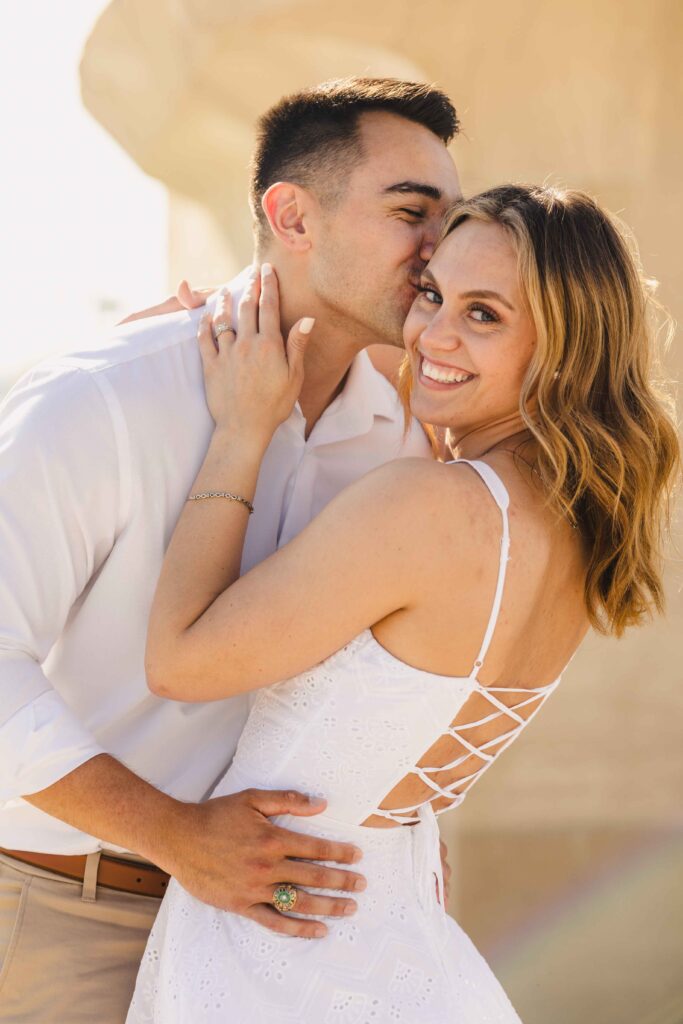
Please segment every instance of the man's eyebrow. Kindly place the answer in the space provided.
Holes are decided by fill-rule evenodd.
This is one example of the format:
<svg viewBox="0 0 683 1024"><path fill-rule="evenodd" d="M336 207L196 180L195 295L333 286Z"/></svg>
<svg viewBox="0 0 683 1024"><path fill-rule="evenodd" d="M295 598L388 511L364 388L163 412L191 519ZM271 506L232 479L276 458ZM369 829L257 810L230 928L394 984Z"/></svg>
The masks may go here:
<svg viewBox="0 0 683 1024"><path fill-rule="evenodd" d="M514 312L514 306L498 292L491 290L480 289L482 290L473 290L459 294L461 298L484 298L495 299L499 301L509 309ZM428 268L424 268L421 274L421 278L426 279L437 285L436 280Z"/></svg>
<svg viewBox="0 0 683 1024"><path fill-rule="evenodd" d="M383 194L388 195L397 193L400 194L418 194L436 201L440 200L443 195L442 191L438 188L434 186L419 182L409 180L396 183L389 186L383 190Z"/></svg>

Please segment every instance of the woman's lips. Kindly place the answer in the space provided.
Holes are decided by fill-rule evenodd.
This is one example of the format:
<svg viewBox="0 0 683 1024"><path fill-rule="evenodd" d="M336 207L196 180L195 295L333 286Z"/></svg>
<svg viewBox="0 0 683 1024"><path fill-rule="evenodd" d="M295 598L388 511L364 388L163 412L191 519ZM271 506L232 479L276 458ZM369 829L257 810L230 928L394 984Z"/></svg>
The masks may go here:
<svg viewBox="0 0 683 1024"><path fill-rule="evenodd" d="M476 375L470 375L467 380L455 381L439 381L425 375L423 371L423 366L424 358L420 353L418 368L418 378L421 385L427 389L439 391L448 390L455 390L461 388L470 383L476 378ZM459 368L451 367L447 367L443 364L433 364L441 369L455 373L463 374L467 372Z"/></svg>

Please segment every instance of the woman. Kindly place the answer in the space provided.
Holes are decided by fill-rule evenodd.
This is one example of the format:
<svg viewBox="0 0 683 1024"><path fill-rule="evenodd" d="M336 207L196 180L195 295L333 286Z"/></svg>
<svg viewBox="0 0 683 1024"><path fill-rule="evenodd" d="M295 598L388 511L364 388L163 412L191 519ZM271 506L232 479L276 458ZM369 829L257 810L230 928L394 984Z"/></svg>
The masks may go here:
<svg viewBox="0 0 683 1024"><path fill-rule="evenodd" d="M448 463L403 459L382 467L343 492L296 539L239 580L240 555L261 458L275 429L289 414L300 389L309 320L294 326L285 348L280 334L276 280L270 267L249 288L236 339L225 307L201 324L199 340L215 434L167 553L150 620L147 657L149 687L170 699L206 701L250 690L258 691L235 758L214 796L254 787L292 788L322 795L328 806L316 819L285 819L288 826L362 846L366 889L343 917L307 920L300 933L321 942L270 933L258 922L306 909L307 892L286 882L264 895L263 916L249 920L200 903L173 880L148 942L127 1021L372 1022L513 1022L519 1019L487 964L444 909L436 814L461 803L470 786L542 706L590 626L617 635L662 607L660 532L678 460L676 433L667 405L651 381L652 348L646 325L646 296L633 257L611 220L583 193L507 185L458 204L451 213L404 328L406 352L401 389L409 410L424 422L447 430L457 458ZM220 500L202 499L210 492L229 492Z"/></svg>

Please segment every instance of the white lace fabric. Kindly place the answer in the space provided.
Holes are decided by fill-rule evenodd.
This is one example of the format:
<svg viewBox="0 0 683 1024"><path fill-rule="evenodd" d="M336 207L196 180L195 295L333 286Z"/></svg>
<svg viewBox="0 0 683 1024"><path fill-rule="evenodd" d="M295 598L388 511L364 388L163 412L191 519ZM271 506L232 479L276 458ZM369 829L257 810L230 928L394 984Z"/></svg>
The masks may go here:
<svg viewBox="0 0 683 1024"><path fill-rule="evenodd" d="M250 787L292 789L327 798L326 813L310 818L282 816L273 821L291 829L356 843L365 853L358 867L369 881L366 891L357 895L358 913L346 919L325 918L330 933L323 939L309 940L277 935L252 921L202 904L172 879L147 945L126 1024L184 1024L224 1022L326 1024L386 1024L401 1021L417 1024L519 1024L518 1017L493 973L458 924L445 913L436 815L462 802L470 787L531 720L560 680L535 689L482 686L478 679L500 612L509 550L508 493L497 475L483 462L470 462L496 501L503 521L499 570L492 610L478 657L468 677L447 677L401 663L377 642L369 628L312 669L258 692L231 767L212 794L218 797ZM426 796L417 804L389 809L382 806L386 796L411 773L423 782ZM425 755L444 734L456 739L463 753L445 765L419 766ZM466 738L467 731L505 716L514 725L478 746ZM458 717L473 692L488 701L493 711L476 721L459 722ZM475 771L441 784L434 775L458 769L472 756L481 762ZM375 814L397 823L392 828L369 828L360 824ZM524 695L510 707L496 695L502 691ZM525 717L519 710L537 703ZM434 803L445 799L448 805L435 809Z"/></svg>

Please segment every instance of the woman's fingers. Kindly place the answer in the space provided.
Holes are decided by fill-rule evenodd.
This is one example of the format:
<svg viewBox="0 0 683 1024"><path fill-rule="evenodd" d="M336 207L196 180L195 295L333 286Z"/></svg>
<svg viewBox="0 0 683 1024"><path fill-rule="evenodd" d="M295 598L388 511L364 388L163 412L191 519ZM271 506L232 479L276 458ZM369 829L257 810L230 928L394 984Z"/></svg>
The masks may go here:
<svg viewBox="0 0 683 1024"><path fill-rule="evenodd" d="M199 322L198 331L198 343L203 366L205 372L211 368L218 355L212 329L211 318L208 313L202 316Z"/></svg>
<svg viewBox="0 0 683 1024"><path fill-rule="evenodd" d="M232 311L232 297L230 292L226 291L221 293L216 304L213 320L213 332L216 340L216 344L219 351L224 350L226 345L235 340L236 335L232 327L233 320ZM221 330L226 326L230 330Z"/></svg>
<svg viewBox="0 0 683 1024"><path fill-rule="evenodd" d="M240 339L253 338L258 332L258 310L260 294L261 275L258 267L253 267L239 305L238 314L238 334Z"/></svg>
<svg viewBox="0 0 683 1024"><path fill-rule="evenodd" d="M279 288L277 276L271 264L265 262L261 268L261 287L259 303L259 323L258 332L265 337L275 338L280 337L280 311Z"/></svg>
<svg viewBox="0 0 683 1024"><path fill-rule="evenodd" d="M261 269L254 267L239 305L237 332L231 328L234 320L231 294L227 290L218 294L213 317L205 313L199 324L198 339L205 375L209 408L216 422L221 419L226 410L240 418L235 409L245 412L260 427L276 429L287 417L300 393L304 377L304 357L310 334L315 321L309 317L298 320L290 332L285 347L281 333L278 282L273 268L267 264Z"/></svg>

